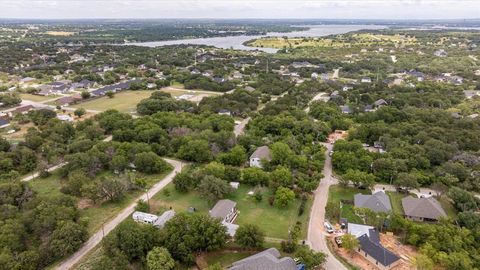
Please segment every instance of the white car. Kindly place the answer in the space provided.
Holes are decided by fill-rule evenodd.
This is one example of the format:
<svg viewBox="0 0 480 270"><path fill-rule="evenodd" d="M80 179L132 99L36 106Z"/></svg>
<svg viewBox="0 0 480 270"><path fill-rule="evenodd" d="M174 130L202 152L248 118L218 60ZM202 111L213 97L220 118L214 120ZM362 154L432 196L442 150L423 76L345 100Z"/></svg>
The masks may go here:
<svg viewBox="0 0 480 270"><path fill-rule="evenodd" d="M327 232L329 233L333 233L334 231L333 226L327 221L325 221L324 224L324 226Z"/></svg>

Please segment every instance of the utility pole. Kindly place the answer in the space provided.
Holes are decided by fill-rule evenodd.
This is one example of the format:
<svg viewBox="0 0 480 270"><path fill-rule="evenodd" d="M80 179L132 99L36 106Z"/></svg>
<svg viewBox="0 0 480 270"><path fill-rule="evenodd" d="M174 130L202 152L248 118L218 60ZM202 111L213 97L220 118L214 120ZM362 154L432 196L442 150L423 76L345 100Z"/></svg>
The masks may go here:
<svg viewBox="0 0 480 270"><path fill-rule="evenodd" d="M149 200L148 189L145 189L146 194L147 198L147 202L149 208L150 207Z"/></svg>

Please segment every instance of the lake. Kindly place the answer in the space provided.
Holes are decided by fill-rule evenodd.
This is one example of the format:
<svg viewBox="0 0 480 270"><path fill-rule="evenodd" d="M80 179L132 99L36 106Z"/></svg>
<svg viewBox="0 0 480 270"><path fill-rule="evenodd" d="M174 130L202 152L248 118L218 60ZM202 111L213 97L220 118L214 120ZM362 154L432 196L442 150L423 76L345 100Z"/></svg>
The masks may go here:
<svg viewBox="0 0 480 270"><path fill-rule="evenodd" d="M301 27L308 27L311 29L304 31L290 32L286 33L270 32L265 35L258 35L248 36L246 35L219 37L172 40L134 43L129 43L124 45L130 45L151 47L155 47L171 45L189 44L196 45L203 45L212 46L225 49L246 50L260 50L269 53L274 53L278 51L278 49L270 48L262 48L245 46L243 43L250 40L269 36L276 37L282 36L293 37L319 37L337 34L341 34L364 29L382 29L386 28L385 26L375 25L301 25Z"/></svg>

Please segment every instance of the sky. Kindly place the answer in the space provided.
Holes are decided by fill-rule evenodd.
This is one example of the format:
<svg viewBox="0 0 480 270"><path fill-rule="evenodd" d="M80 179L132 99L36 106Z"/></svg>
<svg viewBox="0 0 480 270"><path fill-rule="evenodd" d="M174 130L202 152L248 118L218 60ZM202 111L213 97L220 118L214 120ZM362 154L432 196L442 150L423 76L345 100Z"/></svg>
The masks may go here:
<svg viewBox="0 0 480 270"><path fill-rule="evenodd" d="M0 18L51 19L108 18L154 18L158 19L167 18L244 18L285 19L289 18L300 19L310 18L317 19L455 19L480 18L480 0L121 0L120 0L0 0Z"/></svg>

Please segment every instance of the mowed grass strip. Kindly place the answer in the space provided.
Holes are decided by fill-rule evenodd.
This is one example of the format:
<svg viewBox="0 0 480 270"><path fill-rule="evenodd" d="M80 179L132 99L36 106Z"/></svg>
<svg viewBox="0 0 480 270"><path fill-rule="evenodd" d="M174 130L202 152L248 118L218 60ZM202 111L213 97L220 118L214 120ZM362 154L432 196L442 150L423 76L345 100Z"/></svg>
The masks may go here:
<svg viewBox="0 0 480 270"><path fill-rule="evenodd" d="M307 202L304 213L299 218L298 211L300 203L300 199L294 200L296 201L286 208L280 208L276 206L270 206L267 199L272 195L271 191L264 189L262 201L258 202L251 196L246 193L255 189L251 186L241 185L239 189L229 196L227 198L237 202L237 208L239 212L235 223L239 225L248 224L256 224L264 231L267 237L278 239L287 239L289 229L293 227L299 220L302 224L302 228L301 239L305 238L308 225L308 221L311 204L312 202L310 198ZM153 200L158 207L167 208L172 208L179 212L183 212L187 211L189 207L194 207L198 212L208 214L208 211L214 206L210 204L195 191L184 193L176 191L172 183L166 188L168 192L162 192L153 197Z"/></svg>

